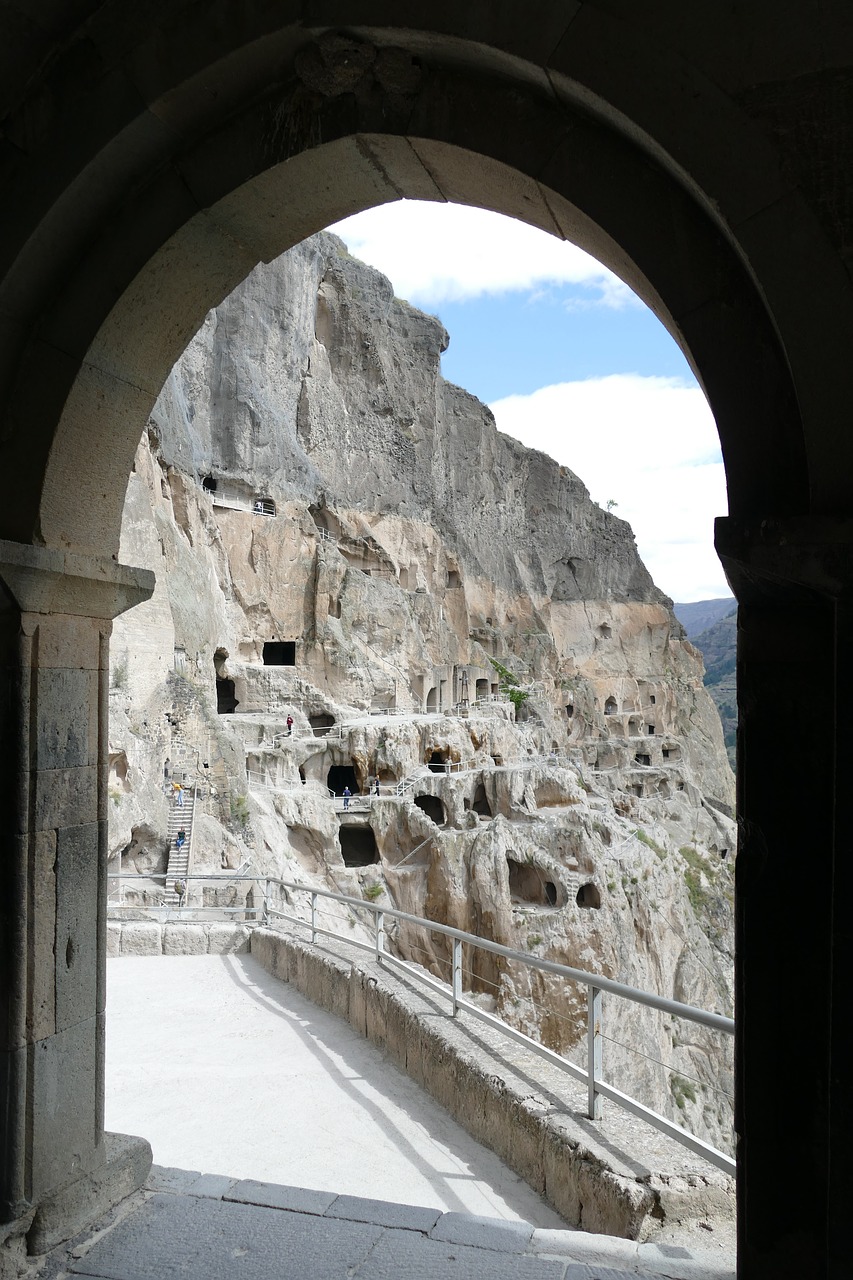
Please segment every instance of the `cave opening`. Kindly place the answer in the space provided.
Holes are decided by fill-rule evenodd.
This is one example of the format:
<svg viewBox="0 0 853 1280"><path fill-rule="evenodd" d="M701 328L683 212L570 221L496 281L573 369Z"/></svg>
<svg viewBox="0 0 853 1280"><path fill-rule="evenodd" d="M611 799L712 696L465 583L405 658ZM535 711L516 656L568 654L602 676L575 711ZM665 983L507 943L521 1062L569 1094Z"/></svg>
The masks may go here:
<svg viewBox="0 0 853 1280"><path fill-rule="evenodd" d="M330 730L335 724L335 720L334 716L328 713L320 713L307 716L309 724L312 731L318 736L322 736Z"/></svg>
<svg viewBox="0 0 853 1280"><path fill-rule="evenodd" d="M597 886L590 881L580 886L577 893L576 900L578 906L585 909L600 909L601 903L601 897Z"/></svg>
<svg viewBox="0 0 853 1280"><path fill-rule="evenodd" d="M651 764L651 759L650 755L638 751L635 755L635 762L641 765L648 766Z"/></svg>
<svg viewBox="0 0 853 1280"><path fill-rule="evenodd" d="M379 853L374 832L370 826L364 827L341 827L339 834L342 855L345 866L350 867L362 867L379 863Z"/></svg>
<svg viewBox="0 0 853 1280"><path fill-rule="evenodd" d="M424 794L415 797L414 804L434 823L439 826L446 825L446 812L442 800L436 796Z"/></svg>
<svg viewBox="0 0 853 1280"><path fill-rule="evenodd" d="M427 696L426 705L427 712L436 712L438 708L437 698L438 698L437 688L434 686L429 691Z"/></svg>
<svg viewBox="0 0 853 1280"><path fill-rule="evenodd" d="M239 704L235 691L235 684L234 680L216 675L217 714L233 714Z"/></svg>
<svg viewBox="0 0 853 1280"><path fill-rule="evenodd" d="M448 757L446 752L439 750L433 750L427 763L430 771L438 773L447 773L446 766L448 762Z"/></svg>
<svg viewBox="0 0 853 1280"><path fill-rule="evenodd" d="M480 782L476 788L472 803L472 809L478 816L489 818L493 816L492 810L487 797L484 785Z"/></svg>
<svg viewBox="0 0 853 1280"><path fill-rule="evenodd" d="M557 887L553 881L545 880L541 872L531 864L521 862L507 854L510 898L514 902L537 906L556 906L558 899Z"/></svg>
<svg viewBox="0 0 853 1280"><path fill-rule="evenodd" d="M264 643L262 654L263 664L271 666L294 666L296 662L296 641L270 641Z"/></svg>
<svg viewBox="0 0 853 1280"><path fill-rule="evenodd" d="M617 703L615 698L610 697L605 701L604 711L605 715L613 715L617 713Z"/></svg>
<svg viewBox="0 0 853 1280"><path fill-rule="evenodd" d="M487 700L489 696L489 680L480 678L476 680L476 700Z"/></svg>
<svg viewBox="0 0 853 1280"><path fill-rule="evenodd" d="M329 769L327 777L327 787L337 795L343 794L344 788L348 786L352 794L358 794L360 790L354 766L350 765L332 765Z"/></svg>

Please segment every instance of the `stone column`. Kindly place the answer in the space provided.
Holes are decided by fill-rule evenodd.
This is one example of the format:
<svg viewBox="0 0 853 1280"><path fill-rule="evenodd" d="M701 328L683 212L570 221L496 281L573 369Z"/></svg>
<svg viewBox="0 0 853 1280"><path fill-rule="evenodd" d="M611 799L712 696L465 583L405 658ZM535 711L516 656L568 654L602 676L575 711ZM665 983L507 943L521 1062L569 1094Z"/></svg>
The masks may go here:
<svg viewBox="0 0 853 1280"><path fill-rule="evenodd" d="M744 1280L841 1276L849 1267L850 1166L851 1098L853 1079L849 1012L853 995L853 866L851 800L853 793L853 615L853 521L813 520L763 521L752 526L729 519L717 521L717 547L738 600L738 808L740 835L736 880L736 1054L739 1224L738 1275Z"/></svg>
<svg viewBox="0 0 853 1280"><path fill-rule="evenodd" d="M0 1111L3 1161L0 1171L0 1221L29 1232L30 1250L37 1251L72 1233L80 1223L134 1188L150 1164L150 1148L139 1139L105 1140L103 1122L109 640L113 617L151 596L154 574L92 557L0 541L0 723L2 727L2 846L0 850ZM0 1225L0 1241L11 1232Z"/></svg>

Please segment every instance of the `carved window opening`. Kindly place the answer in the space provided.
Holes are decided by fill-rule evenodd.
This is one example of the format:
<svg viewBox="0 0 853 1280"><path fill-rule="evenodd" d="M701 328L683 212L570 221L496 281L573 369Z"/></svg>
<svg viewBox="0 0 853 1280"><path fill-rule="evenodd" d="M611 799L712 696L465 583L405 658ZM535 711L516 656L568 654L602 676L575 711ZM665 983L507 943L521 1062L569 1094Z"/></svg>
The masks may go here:
<svg viewBox="0 0 853 1280"><path fill-rule="evenodd" d="M379 863L379 853L375 835L371 827L348 827L342 826L339 833L341 852L345 867L362 867Z"/></svg>
<svg viewBox="0 0 853 1280"><path fill-rule="evenodd" d="M654 735L656 731L656 725L647 725L647 735Z"/></svg>
<svg viewBox="0 0 853 1280"><path fill-rule="evenodd" d="M656 697L653 693L649 698L650 704L655 705L656 703Z"/></svg>
<svg viewBox="0 0 853 1280"><path fill-rule="evenodd" d="M574 714L574 704L569 703L565 707L565 711L568 718L572 718Z"/></svg>
<svg viewBox="0 0 853 1280"><path fill-rule="evenodd" d="M427 712L436 712L438 709L438 692L436 687L432 687L429 691L427 696L426 705Z"/></svg>
<svg viewBox="0 0 853 1280"><path fill-rule="evenodd" d="M289 641L272 641L264 643L262 655L264 665L275 666L296 666L296 641Z"/></svg>
<svg viewBox="0 0 853 1280"><path fill-rule="evenodd" d="M476 697L478 700L488 698L490 690L489 687L489 681L486 679L477 679L476 684Z"/></svg>
<svg viewBox="0 0 853 1280"><path fill-rule="evenodd" d="M650 755L639 752L635 754L635 761L639 764L645 766L651 765L651 759Z"/></svg>
<svg viewBox="0 0 853 1280"><path fill-rule="evenodd" d="M446 584L448 588L460 588L462 585L460 571L453 569L447 571L447 582Z"/></svg>
<svg viewBox="0 0 853 1280"><path fill-rule="evenodd" d="M210 494L213 494L217 492L218 482L213 476L209 475L203 479L202 484L203 491Z"/></svg>
<svg viewBox="0 0 853 1280"><path fill-rule="evenodd" d="M615 699L611 697L606 700L604 708L604 713L609 716L617 713L617 703Z"/></svg>

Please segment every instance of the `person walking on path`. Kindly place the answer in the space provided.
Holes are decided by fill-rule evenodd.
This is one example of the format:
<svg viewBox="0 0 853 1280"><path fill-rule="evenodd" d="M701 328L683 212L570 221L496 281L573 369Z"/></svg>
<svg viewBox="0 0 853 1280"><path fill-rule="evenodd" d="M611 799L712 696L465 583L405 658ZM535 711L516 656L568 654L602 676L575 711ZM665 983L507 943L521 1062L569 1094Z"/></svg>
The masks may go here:
<svg viewBox="0 0 853 1280"><path fill-rule="evenodd" d="M345 786L343 790L343 806L345 812L349 810L350 799L352 794L348 786Z"/></svg>
<svg viewBox="0 0 853 1280"><path fill-rule="evenodd" d="M294 721L292 715L288 714L286 721L288 736L292 736L293 726Z"/></svg>
<svg viewBox="0 0 853 1280"><path fill-rule="evenodd" d="M183 808L184 803L182 783L176 782L174 784L175 803L177 807Z"/></svg>
<svg viewBox="0 0 853 1280"><path fill-rule="evenodd" d="M378 797L380 794L380 781L378 775L374 778L373 794Z"/></svg>
<svg viewBox="0 0 853 1280"><path fill-rule="evenodd" d="M183 900L186 892L186 884L184 880L180 879L176 879L174 883L174 890L178 900L178 907L181 908L183 904Z"/></svg>

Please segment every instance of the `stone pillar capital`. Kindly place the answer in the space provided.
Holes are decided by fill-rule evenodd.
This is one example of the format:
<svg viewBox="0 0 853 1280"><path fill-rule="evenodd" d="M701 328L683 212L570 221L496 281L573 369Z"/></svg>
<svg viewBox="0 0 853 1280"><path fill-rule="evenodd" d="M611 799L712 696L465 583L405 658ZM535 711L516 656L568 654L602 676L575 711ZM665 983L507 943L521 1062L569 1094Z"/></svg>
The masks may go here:
<svg viewBox="0 0 853 1280"><path fill-rule="evenodd" d="M0 580L23 613L70 615L110 620L150 597L155 587L155 574L149 570L121 565L109 558L84 555L62 550L0 540Z"/></svg>
<svg viewBox="0 0 853 1280"><path fill-rule="evenodd" d="M733 590L740 603L765 604L800 597L804 603L828 602L850 597L853 586L853 518L811 516L744 520L728 516L715 520L715 546Z"/></svg>

